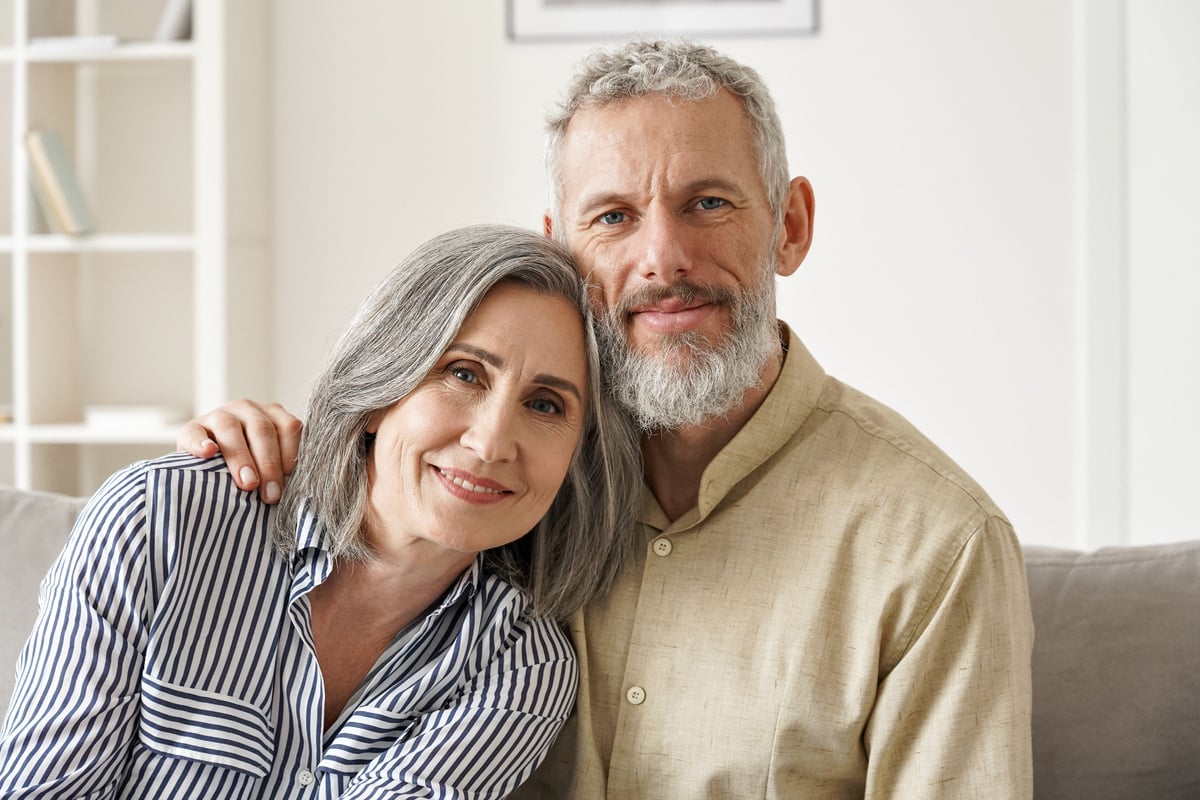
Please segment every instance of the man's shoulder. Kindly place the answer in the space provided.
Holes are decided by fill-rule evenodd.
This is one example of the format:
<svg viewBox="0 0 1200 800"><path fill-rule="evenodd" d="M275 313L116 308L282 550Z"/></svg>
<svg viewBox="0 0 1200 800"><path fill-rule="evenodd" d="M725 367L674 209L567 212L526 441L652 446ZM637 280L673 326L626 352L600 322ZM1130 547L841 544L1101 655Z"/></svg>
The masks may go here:
<svg viewBox="0 0 1200 800"><path fill-rule="evenodd" d="M943 450L901 414L886 404L859 390L832 377L827 377L812 414L794 438L807 452L823 454L834 473L853 477L856 485L878 497L882 494L897 502L943 508L957 515L977 516L980 520L990 517L1004 517L1003 513L983 488Z"/></svg>

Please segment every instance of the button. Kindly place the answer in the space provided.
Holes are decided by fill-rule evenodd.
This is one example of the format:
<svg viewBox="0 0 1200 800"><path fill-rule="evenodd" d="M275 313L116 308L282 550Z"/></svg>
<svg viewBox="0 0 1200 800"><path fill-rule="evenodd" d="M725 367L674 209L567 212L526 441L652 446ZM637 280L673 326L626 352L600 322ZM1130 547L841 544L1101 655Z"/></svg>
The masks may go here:
<svg viewBox="0 0 1200 800"><path fill-rule="evenodd" d="M310 771L306 769L300 771L297 776L297 782L302 786L311 786L315 781L315 775Z"/></svg>
<svg viewBox="0 0 1200 800"><path fill-rule="evenodd" d="M657 556L664 557L668 555L672 552L673 546L671 540L665 537L661 537L654 540L652 544L653 551Z"/></svg>
<svg viewBox="0 0 1200 800"><path fill-rule="evenodd" d="M645 701L646 697L644 689L638 686L632 686L627 690L626 697L627 701L633 705L640 705Z"/></svg>

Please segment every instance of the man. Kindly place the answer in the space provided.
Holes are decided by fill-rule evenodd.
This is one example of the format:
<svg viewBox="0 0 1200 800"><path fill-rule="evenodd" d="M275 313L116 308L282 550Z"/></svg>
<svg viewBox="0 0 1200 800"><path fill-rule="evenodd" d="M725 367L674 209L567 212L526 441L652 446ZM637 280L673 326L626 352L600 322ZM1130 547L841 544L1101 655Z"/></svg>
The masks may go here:
<svg viewBox="0 0 1200 800"><path fill-rule="evenodd" d="M788 179L782 132L771 99L756 73L706 47L635 41L616 51L595 53L583 63L551 128L547 162L555 198L544 228L570 247L605 313L599 327L613 389L642 426L646 492L641 520L646 546L612 591L574 619L571 631L580 657L581 685L574 723L521 796L597 798L1014 798L1031 796L1030 685L1031 622L1022 559L1010 524L983 491L937 448L891 410L826 375L792 331L774 319L774 279L797 270L812 240L813 193L805 178ZM283 460L293 458L298 423L278 407L241 402L185 427L179 443L198 454L213 452L205 427L218 439L232 465L251 467L242 425L256 452L280 458L271 422L284 429ZM283 478L276 459L260 469L268 485Z"/></svg>

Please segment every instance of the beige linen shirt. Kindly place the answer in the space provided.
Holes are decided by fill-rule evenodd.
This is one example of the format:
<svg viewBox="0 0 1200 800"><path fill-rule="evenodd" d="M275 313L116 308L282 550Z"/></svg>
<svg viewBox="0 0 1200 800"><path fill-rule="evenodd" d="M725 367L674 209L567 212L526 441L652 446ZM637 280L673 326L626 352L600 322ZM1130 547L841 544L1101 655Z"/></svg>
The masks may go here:
<svg viewBox="0 0 1200 800"><path fill-rule="evenodd" d="M943 453L892 410L827 376L789 330L789 352L781 375L761 408L704 471L698 506L671 525L648 491L641 522L647 545L610 594L589 606L571 625L582 674L576 713L538 774L516 797L681 800L708 798L1029 798L1032 792L1030 725L1032 624L1022 557L1011 526L989 497Z"/></svg>

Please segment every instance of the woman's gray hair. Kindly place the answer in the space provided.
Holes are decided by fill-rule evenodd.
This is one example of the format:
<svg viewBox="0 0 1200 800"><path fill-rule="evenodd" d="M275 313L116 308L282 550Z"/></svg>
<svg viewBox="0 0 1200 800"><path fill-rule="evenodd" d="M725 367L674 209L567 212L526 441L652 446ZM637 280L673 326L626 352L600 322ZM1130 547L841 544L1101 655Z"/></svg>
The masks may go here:
<svg viewBox="0 0 1200 800"><path fill-rule="evenodd" d="M578 110L596 108L623 100L656 94L697 102L708 99L723 88L740 99L751 125L762 182L770 208L780 225L790 182L783 130L771 95L757 72L707 46L685 41L633 40L613 50L596 49L579 64L564 98L547 119L546 169L552 195L552 213L556 223L561 212L562 192L561 160L567 128Z"/></svg>
<svg viewBox="0 0 1200 800"><path fill-rule="evenodd" d="M566 248L539 234L509 226L479 225L444 233L416 249L367 296L334 348L312 389L297 467L287 483L275 517L275 542L286 554L296 548L296 524L305 508L314 513L326 530L332 556L342 559L373 559L363 532L368 497L366 428L371 417L407 396L432 370L471 313L496 284L515 283L547 295L563 297L578 308L585 334L588 375L587 412L582 437L565 479L547 514L526 537L484 553L485 567L530 594L535 614L563 620L610 585L633 547L635 509L641 493L640 455L635 430L601 387L598 356L586 291Z"/></svg>

